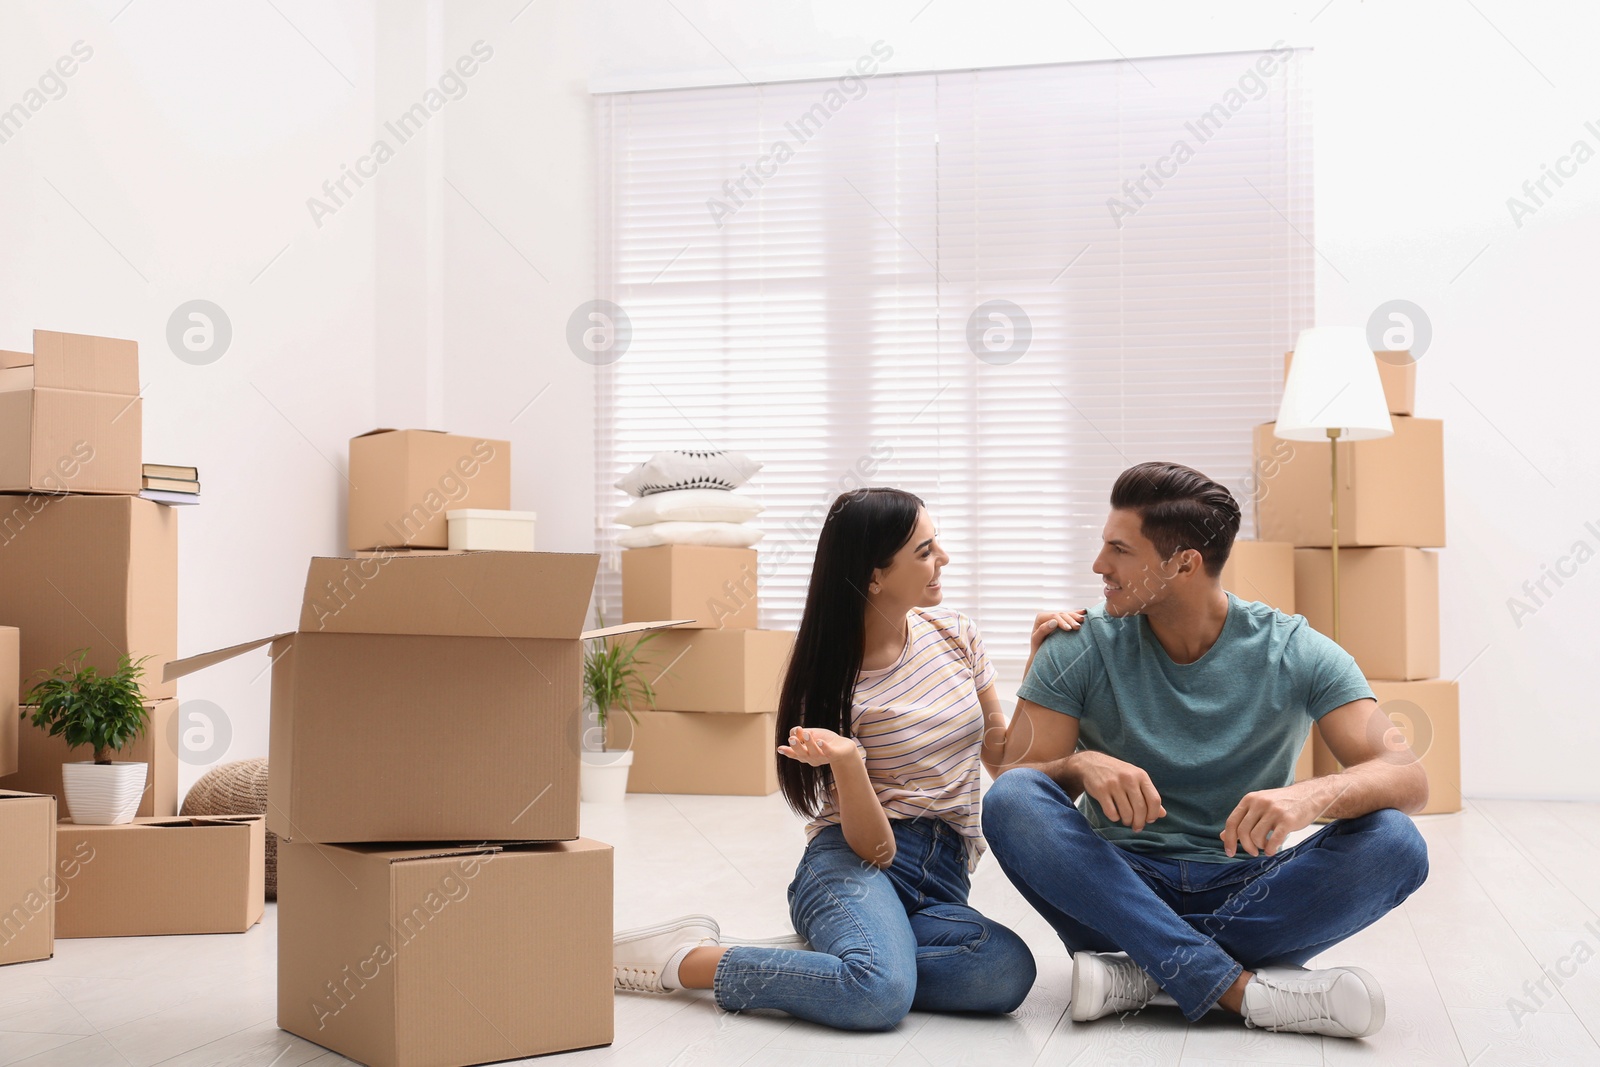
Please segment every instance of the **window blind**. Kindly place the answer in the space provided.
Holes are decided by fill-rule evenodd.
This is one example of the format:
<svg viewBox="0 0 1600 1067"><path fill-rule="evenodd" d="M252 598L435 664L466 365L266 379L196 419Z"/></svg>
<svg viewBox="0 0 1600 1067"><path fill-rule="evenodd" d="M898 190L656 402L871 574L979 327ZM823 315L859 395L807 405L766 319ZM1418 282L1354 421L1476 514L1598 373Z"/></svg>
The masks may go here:
<svg viewBox="0 0 1600 1067"><path fill-rule="evenodd" d="M1251 427L1275 417L1284 353L1313 316L1313 267L1309 105L1303 52L1240 53L602 95L596 98L600 167L598 290L626 315L632 334L622 356L597 368L597 545L603 556L599 604L615 618L621 605L613 517L628 500L612 483L657 449L723 447L745 450L766 465L747 490L765 504L759 575L761 626L792 629L798 623L817 533L830 499L859 484L897 485L925 498L949 555L943 602L973 616L1004 679L1018 682L1034 612L1094 603L1100 585L1091 570L1114 476L1135 462L1164 458L1195 466L1233 488L1252 534Z"/></svg>

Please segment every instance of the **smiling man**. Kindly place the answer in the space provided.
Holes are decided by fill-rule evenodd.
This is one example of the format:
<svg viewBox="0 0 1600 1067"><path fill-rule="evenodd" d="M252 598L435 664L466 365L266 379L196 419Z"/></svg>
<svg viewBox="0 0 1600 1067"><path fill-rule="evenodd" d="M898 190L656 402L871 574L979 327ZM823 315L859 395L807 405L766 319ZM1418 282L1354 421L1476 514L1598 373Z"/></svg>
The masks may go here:
<svg viewBox="0 0 1600 1067"><path fill-rule="evenodd" d="M1163 991L1193 1021L1217 1005L1259 1028L1347 1037L1370 1036L1384 1023L1384 998L1373 976L1355 967L1305 971L1303 963L1379 919L1413 892L1427 876L1426 846L1408 815L1427 803L1427 776L1382 713L1352 657L1304 621L1223 591L1219 578L1240 525L1239 507L1227 489L1193 469L1170 463L1145 463L1126 470L1116 481L1095 571L1104 579L1105 604L1091 609L1082 626L1045 639L1029 666L1006 737L1004 767L983 801L983 831L1006 874L1074 953L1071 1017L1078 1022L1142 1008ZM1293 784L1295 760L1314 725L1345 771ZM1336 820L1293 848L1281 849L1285 837L1323 817Z"/></svg>

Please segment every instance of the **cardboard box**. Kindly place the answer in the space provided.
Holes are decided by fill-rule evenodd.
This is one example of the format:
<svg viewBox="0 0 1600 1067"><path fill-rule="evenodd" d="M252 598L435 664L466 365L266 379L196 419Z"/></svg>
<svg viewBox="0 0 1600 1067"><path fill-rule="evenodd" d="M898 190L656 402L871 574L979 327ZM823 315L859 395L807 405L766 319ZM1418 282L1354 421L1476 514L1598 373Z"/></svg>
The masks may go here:
<svg viewBox="0 0 1600 1067"><path fill-rule="evenodd" d="M353 551L402 546L446 548L448 543L446 510L459 508L510 509L511 459L509 442L421 430L377 429L351 439L349 449L348 548Z"/></svg>
<svg viewBox="0 0 1600 1067"><path fill-rule="evenodd" d="M1419 759L1428 775L1430 799L1419 814L1436 814L1460 811L1462 807L1460 755L1459 692L1458 682L1445 680L1389 681L1368 679L1381 709L1400 731L1405 743ZM1338 772L1342 766L1319 737L1315 737L1315 760L1318 776ZM1399 737L1389 737L1386 747L1397 748Z"/></svg>
<svg viewBox="0 0 1600 1067"><path fill-rule="evenodd" d="M0 352L0 491L138 494L141 487L142 411L139 396L137 343L132 341L35 330L33 353Z"/></svg>
<svg viewBox="0 0 1600 1067"><path fill-rule="evenodd" d="M309 565L299 629L169 663L164 674L168 681L268 644L273 661L268 828L285 841L340 842L563 840L577 838L581 640L649 629L662 624L641 624L581 632L599 560L594 554L483 552L352 559L316 558Z"/></svg>
<svg viewBox="0 0 1600 1067"><path fill-rule="evenodd" d="M1408 416L1414 414L1416 371L1416 363L1408 350L1379 350L1374 352L1389 414ZM1284 374L1287 381L1294 353L1285 353Z"/></svg>
<svg viewBox="0 0 1600 1067"><path fill-rule="evenodd" d="M90 650L86 662L104 673L114 671L124 650L135 659L150 655L142 685L147 698L175 697L177 687L160 679L161 664L177 655L177 509L130 496L0 496L0 619L20 629L19 696L39 680L39 672L53 670L83 648Z"/></svg>
<svg viewBox="0 0 1600 1067"><path fill-rule="evenodd" d="M56 807L55 798L0 789L0 881L0 965L51 958L55 929L55 900L58 890L55 825Z"/></svg>
<svg viewBox="0 0 1600 1067"><path fill-rule="evenodd" d="M264 910L264 820L259 814L136 820L122 825L76 825L64 820L56 829L57 855L79 857L82 868L59 896L56 907L56 936L64 938L244 932L260 920Z"/></svg>
<svg viewBox="0 0 1600 1067"><path fill-rule="evenodd" d="M14 627L0 626L0 779L18 770L18 734L20 723L18 708L19 681L18 677L19 631Z"/></svg>
<svg viewBox="0 0 1600 1067"><path fill-rule="evenodd" d="M758 713L777 711L781 687L795 637L792 631L742 629L722 630L679 629L651 634L638 654L641 667L651 681L656 696L652 706L658 710L691 712Z"/></svg>
<svg viewBox="0 0 1600 1067"><path fill-rule="evenodd" d="M1385 546L1444 547L1445 543L1443 436L1441 420L1393 416L1394 436L1339 445L1339 528L1341 546ZM1280 441L1273 435L1273 423L1257 426L1254 436L1255 470L1260 483L1257 501L1259 535L1262 540L1289 541L1300 547L1328 547L1331 543L1331 462L1328 443Z"/></svg>
<svg viewBox="0 0 1600 1067"><path fill-rule="evenodd" d="M667 545L648 548L621 551L621 575L623 599L623 622L671 618L690 618L692 627L706 629L754 629L757 625L758 607L756 550L692 545Z"/></svg>
<svg viewBox="0 0 1600 1067"><path fill-rule="evenodd" d="M178 779L180 756L177 746L177 700L145 701L149 719L145 733L117 751L117 759L130 762L142 762L148 765L145 791L135 815L142 817L165 817L178 815ZM86 746L71 750L62 737L54 737L28 720L34 708L24 705L14 718L19 721L17 771L0 779L0 788L50 795L58 799L61 817L70 817L62 782L62 763L93 760L93 753Z"/></svg>
<svg viewBox="0 0 1600 1067"><path fill-rule="evenodd" d="M613 1038L613 849L599 842L580 840L560 844L405 848L378 845L345 847L283 844L278 855L278 1026L371 1067L453 1067L610 1044Z"/></svg>
<svg viewBox="0 0 1600 1067"><path fill-rule="evenodd" d="M1438 554L1413 547L1341 549L1339 554L1341 619L1339 640L1367 677L1401 680L1423 679L1438 676L1440 665L1439 590ZM1320 633L1332 634L1332 578L1330 549L1296 549L1294 553L1296 598L1301 613Z"/></svg>
<svg viewBox="0 0 1600 1067"><path fill-rule="evenodd" d="M777 790L776 713L734 715L668 711L640 711L637 724L620 715L612 728L614 747L619 739L634 752L628 781L628 792L758 796L769 795Z"/></svg>
<svg viewBox="0 0 1600 1067"><path fill-rule="evenodd" d="M1294 546L1287 542L1236 540L1221 575L1221 587L1244 600L1262 602L1285 614L1292 615L1296 613L1294 573Z"/></svg>

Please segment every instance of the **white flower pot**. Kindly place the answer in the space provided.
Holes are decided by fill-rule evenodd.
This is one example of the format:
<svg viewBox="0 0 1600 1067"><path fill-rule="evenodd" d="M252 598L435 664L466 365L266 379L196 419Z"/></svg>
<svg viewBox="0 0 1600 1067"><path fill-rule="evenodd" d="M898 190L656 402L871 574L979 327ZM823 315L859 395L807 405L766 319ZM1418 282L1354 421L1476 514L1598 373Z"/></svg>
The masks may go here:
<svg viewBox="0 0 1600 1067"><path fill-rule="evenodd" d="M62 767L63 784L67 809L73 822L79 824L123 824L131 822L139 806L146 785L148 764L141 762L116 762L101 764L89 761L64 763Z"/></svg>
<svg viewBox="0 0 1600 1067"><path fill-rule="evenodd" d="M580 774L580 800L585 803L618 804L623 802L626 794L629 769L633 760L633 753L629 751L586 751L581 753L582 759Z"/></svg>

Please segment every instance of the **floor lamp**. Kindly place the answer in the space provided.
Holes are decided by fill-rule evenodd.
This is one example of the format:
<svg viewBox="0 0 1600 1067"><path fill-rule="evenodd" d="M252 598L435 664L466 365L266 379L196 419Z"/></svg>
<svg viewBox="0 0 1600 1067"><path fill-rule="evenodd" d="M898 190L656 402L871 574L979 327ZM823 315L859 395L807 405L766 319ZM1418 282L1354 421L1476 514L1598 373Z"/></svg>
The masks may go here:
<svg viewBox="0 0 1600 1067"><path fill-rule="evenodd" d="M1329 441L1331 457L1332 639L1340 641L1339 519L1338 445L1340 440L1357 441L1391 436L1393 429L1374 353L1360 327L1314 327L1300 332L1292 357L1274 433L1278 438L1294 441Z"/></svg>

